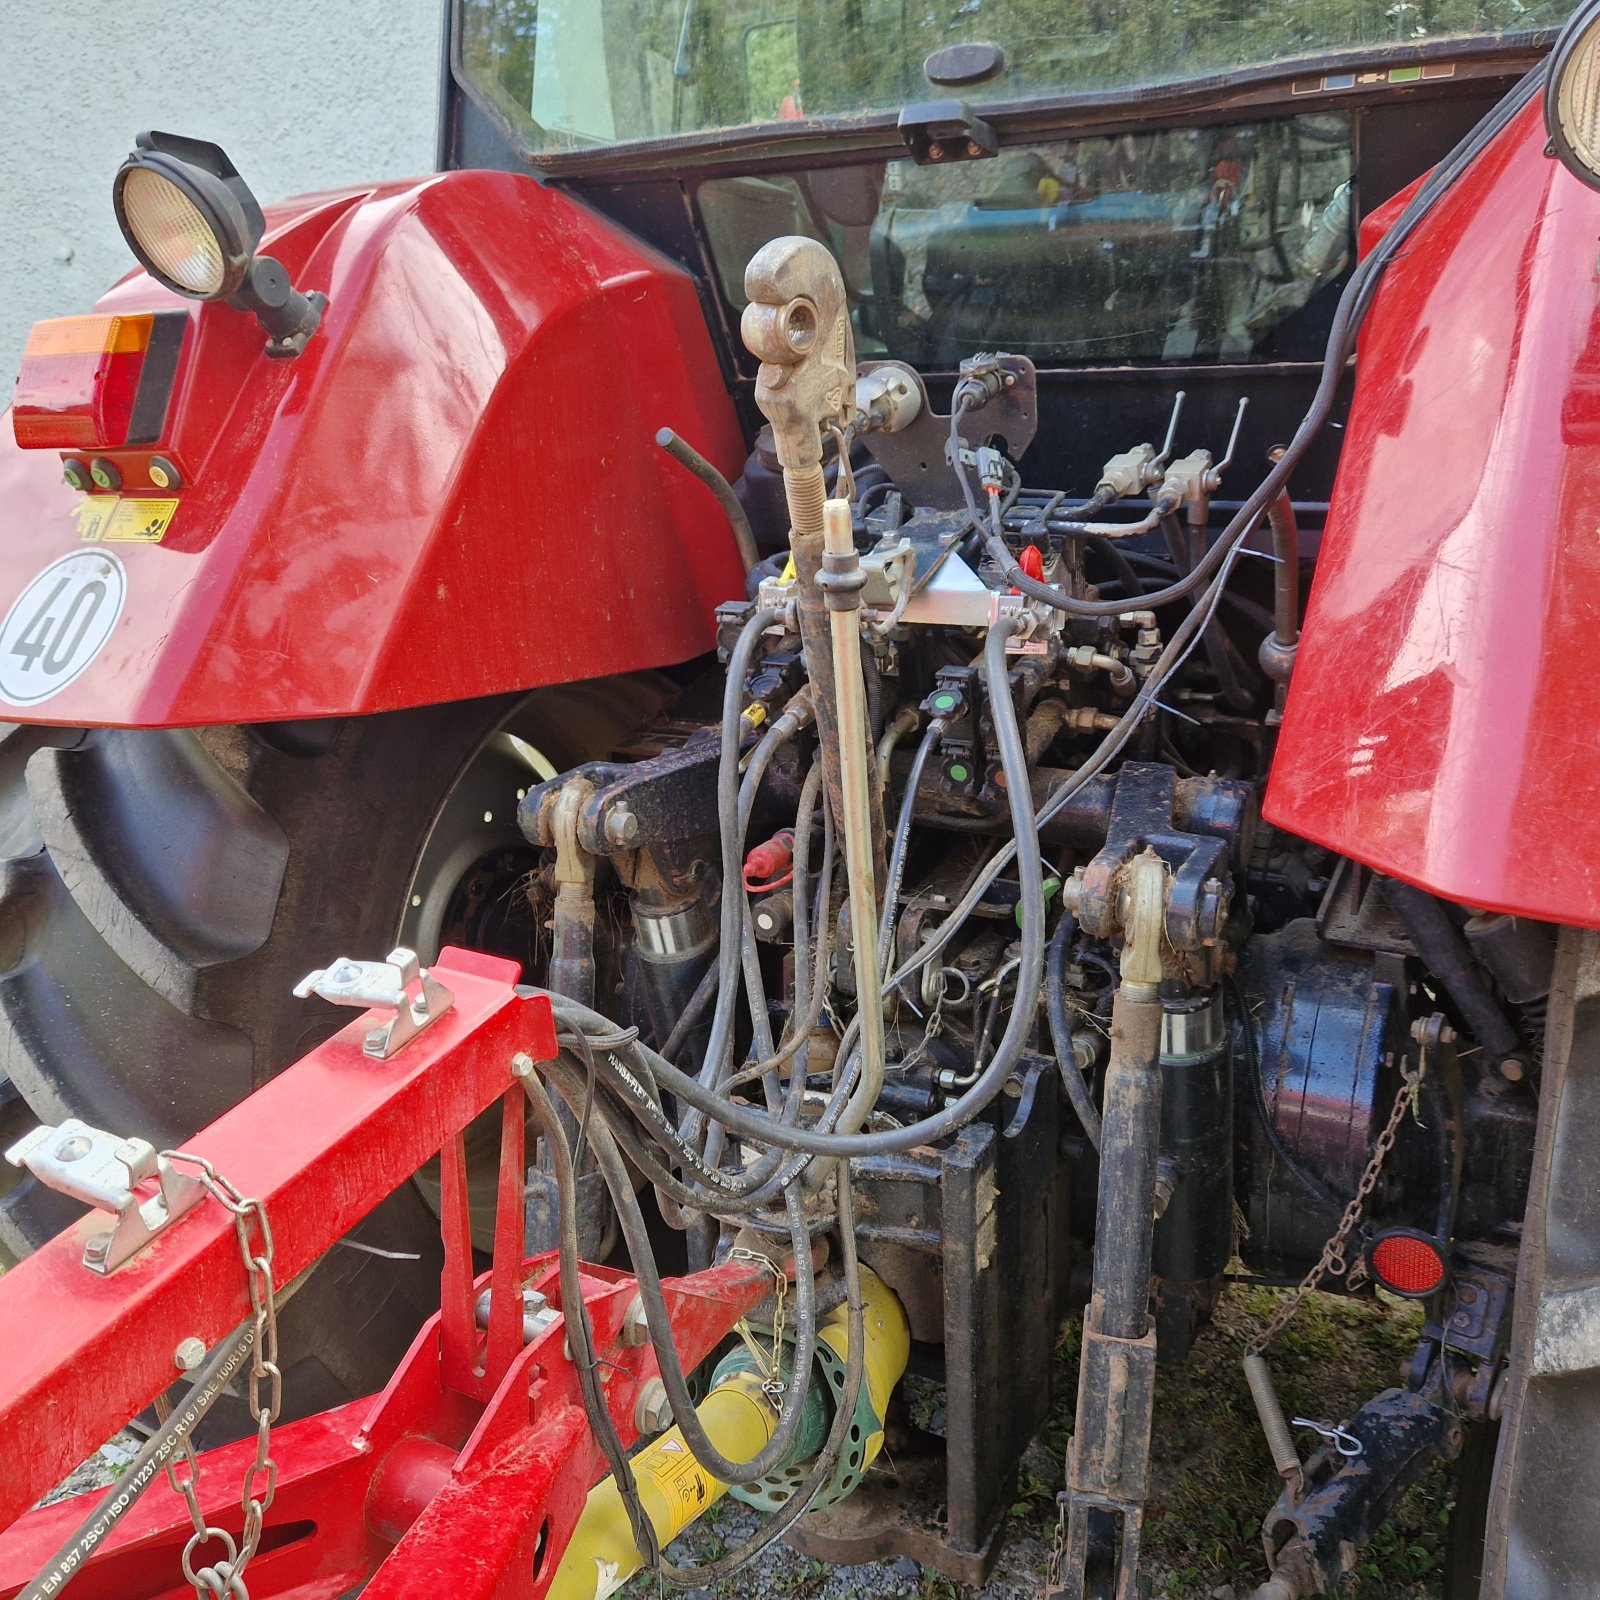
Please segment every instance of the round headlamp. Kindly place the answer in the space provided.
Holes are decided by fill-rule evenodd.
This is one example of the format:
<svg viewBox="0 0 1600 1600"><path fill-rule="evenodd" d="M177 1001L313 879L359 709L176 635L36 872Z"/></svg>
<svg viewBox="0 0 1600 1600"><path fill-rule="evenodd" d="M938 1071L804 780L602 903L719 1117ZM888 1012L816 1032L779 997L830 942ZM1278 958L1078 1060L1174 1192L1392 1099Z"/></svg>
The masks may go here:
<svg viewBox="0 0 1600 1600"><path fill-rule="evenodd" d="M1592 187L1600 188L1600 5L1590 4L1579 10L1566 24L1552 52L1545 90L1545 120L1552 152L1581 180Z"/></svg>
<svg viewBox="0 0 1600 1600"><path fill-rule="evenodd" d="M244 282L264 227L260 209L220 148L201 141L147 133L118 171L112 192L117 220L132 251L149 272L172 291L193 298L210 300L235 294Z"/></svg>
<svg viewBox="0 0 1600 1600"><path fill-rule="evenodd" d="M274 357L296 357L316 330L328 300L320 293L305 294L295 289L283 264L257 252L266 226L260 205L224 151L211 142L151 131L138 134L134 149L116 173L112 194L117 221L131 250L152 277L174 292L196 300L222 300L254 315L269 335L265 353Z"/></svg>

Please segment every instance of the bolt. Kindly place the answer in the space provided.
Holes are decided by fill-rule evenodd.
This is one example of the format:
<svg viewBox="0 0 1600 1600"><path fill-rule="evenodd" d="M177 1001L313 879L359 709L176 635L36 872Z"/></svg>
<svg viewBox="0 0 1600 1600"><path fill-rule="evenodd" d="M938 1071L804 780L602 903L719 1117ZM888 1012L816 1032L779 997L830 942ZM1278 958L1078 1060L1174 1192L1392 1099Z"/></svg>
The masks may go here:
<svg viewBox="0 0 1600 1600"><path fill-rule="evenodd" d="M54 1158L64 1163L74 1162L88 1154L92 1147L91 1141L83 1135L75 1135L61 1142L54 1151Z"/></svg>
<svg viewBox="0 0 1600 1600"><path fill-rule="evenodd" d="M86 1264L103 1262L108 1255L111 1237L110 1233L99 1233L86 1240L84 1251L84 1260Z"/></svg>
<svg viewBox="0 0 1600 1600"><path fill-rule="evenodd" d="M359 975L359 968L355 962L347 960L341 960L335 967L329 975L334 982L347 983L354 981Z"/></svg>
<svg viewBox="0 0 1600 1600"><path fill-rule="evenodd" d="M199 1337L191 1336L181 1341L177 1346L174 1353L174 1362L179 1371L190 1372L198 1368L204 1359L207 1347Z"/></svg>
<svg viewBox="0 0 1600 1600"><path fill-rule="evenodd" d="M1508 1057L1501 1060L1498 1065L1498 1069L1501 1075L1507 1082L1521 1082L1525 1076L1525 1067L1522 1061L1514 1057Z"/></svg>
<svg viewBox="0 0 1600 1600"><path fill-rule="evenodd" d="M512 1075L520 1079L527 1079L533 1075L535 1064L532 1057L525 1053L519 1052L513 1056L511 1064Z"/></svg>
<svg viewBox="0 0 1600 1600"><path fill-rule="evenodd" d="M649 1330L642 1297L636 1293L627 1307L620 1332L620 1342L624 1347L639 1348L649 1341Z"/></svg>
<svg viewBox="0 0 1600 1600"><path fill-rule="evenodd" d="M969 157L974 158L980 158L984 153L983 147L976 139L969 139L966 144L966 151Z"/></svg>
<svg viewBox="0 0 1600 1600"><path fill-rule="evenodd" d="M941 162L946 158L945 146L940 141L931 141L927 149L927 155L929 160L936 163Z"/></svg>
<svg viewBox="0 0 1600 1600"><path fill-rule="evenodd" d="M622 847L630 845L637 837L639 830L638 820L632 811L624 807L620 807L611 811L606 820L604 829L606 840L612 845Z"/></svg>
<svg viewBox="0 0 1600 1600"><path fill-rule="evenodd" d="M1457 1297L1460 1304L1465 1305L1475 1304L1478 1298L1477 1287L1470 1283L1463 1283L1458 1286Z"/></svg>
<svg viewBox="0 0 1600 1600"><path fill-rule="evenodd" d="M642 1434L659 1434L672 1425L673 1417L665 1386L660 1378L651 1378L640 1388L635 1406L634 1419L636 1431Z"/></svg>

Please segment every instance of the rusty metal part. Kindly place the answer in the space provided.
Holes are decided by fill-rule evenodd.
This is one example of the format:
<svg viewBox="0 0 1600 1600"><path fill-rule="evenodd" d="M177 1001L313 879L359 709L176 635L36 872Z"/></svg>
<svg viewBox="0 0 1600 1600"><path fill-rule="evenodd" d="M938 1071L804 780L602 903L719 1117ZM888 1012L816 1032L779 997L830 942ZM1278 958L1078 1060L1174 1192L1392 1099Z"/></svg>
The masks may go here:
<svg viewBox="0 0 1600 1600"><path fill-rule="evenodd" d="M552 921L552 951L548 972L549 988L588 1006L594 1000L595 857L584 849L578 838L578 818L593 789L585 778L571 777L563 784L555 802L551 826L556 856L554 871L556 890ZM632 814L620 808L611 815L613 821Z"/></svg>
<svg viewBox="0 0 1600 1600"><path fill-rule="evenodd" d="M759 360L755 400L772 427L775 453L782 468L796 578L797 612L808 674L815 699L825 786L836 818L845 814L835 676L828 614L820 581L824 550L823 511L827 493L822 464L824 429L847 426L855 395L854 345L842 275L831 253L817 241L789 235L770 242L751 259L744 276L748 303L740 319L744 343ZM869 795L875 882L884 880L886 862L881 796L874 785Z"/></svg>
<svg viewBox="0 0 1600 1600"><path fill-rule="evenodd" d="M1085 1314L1075 1433L1069 1454L1055 1577L1068 1600L1086 1600L1104 1587L1119 1600L1134 1600L1147 1478L1155 1380L1155 1336L1148 1310L1160 1136L1163 947L1167 917L1167 867L1153 849L1147 849L1121 869L1114 909L1123 936L1122 979L1113 1000L1110 1056L1105 1077L1092 1298ZM1107 1571L1095 1570L1109 1557Z"/></svg>

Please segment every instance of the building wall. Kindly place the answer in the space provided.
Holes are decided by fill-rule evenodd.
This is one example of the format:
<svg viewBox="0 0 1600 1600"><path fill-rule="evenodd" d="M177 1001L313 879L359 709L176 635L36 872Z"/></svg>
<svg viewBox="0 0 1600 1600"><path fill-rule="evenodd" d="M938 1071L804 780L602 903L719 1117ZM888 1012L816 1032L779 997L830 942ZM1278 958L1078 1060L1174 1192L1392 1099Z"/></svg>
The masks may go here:
<svg viewBox="0 0 1600 1600"><path fill-rule="evenodd" d="M0 0L0 133L5 151L0 176L0 406L8 398L28 328L38 319L83 311L133 264L111 212L110 183L137 130L151 127L210 139L222 145L263 202L340 184L416 174L432 169L443 0L210 0L202 6L159 0Z"/></svg>

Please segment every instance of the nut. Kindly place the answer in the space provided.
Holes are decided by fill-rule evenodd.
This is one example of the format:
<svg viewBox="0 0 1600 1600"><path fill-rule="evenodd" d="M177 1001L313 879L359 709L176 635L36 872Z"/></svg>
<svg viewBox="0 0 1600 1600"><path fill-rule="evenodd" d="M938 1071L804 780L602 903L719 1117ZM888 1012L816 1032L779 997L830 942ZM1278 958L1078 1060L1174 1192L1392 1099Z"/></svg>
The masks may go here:
<svg viewBox="0 0 1600 1600"><path fill-rule="evenodd" d="M642 1297L636 1294L630 1302L625 1312L620 1334L620 1342L624 1347L639 1348L649 1341L649 1329Z"/></svg>
<svg viewBox="0 0 1600 1600"><path fill-rule="evenodd" d="M660 1378L651 1378L641 1387L635 1404L634 1419L636 1430L641 1434L659 1434L672 1425L673 1417L665 1386Z"/></svg>
<svg viewBox="0 0 1600 1600"><path fill-rule="evenodd" d="M203 1341L194 1335L181 1340L174 1351L174 1362L179 1371L190 1372L199 1367L204 1359L206 1352L206 1347Z"/></svg>

